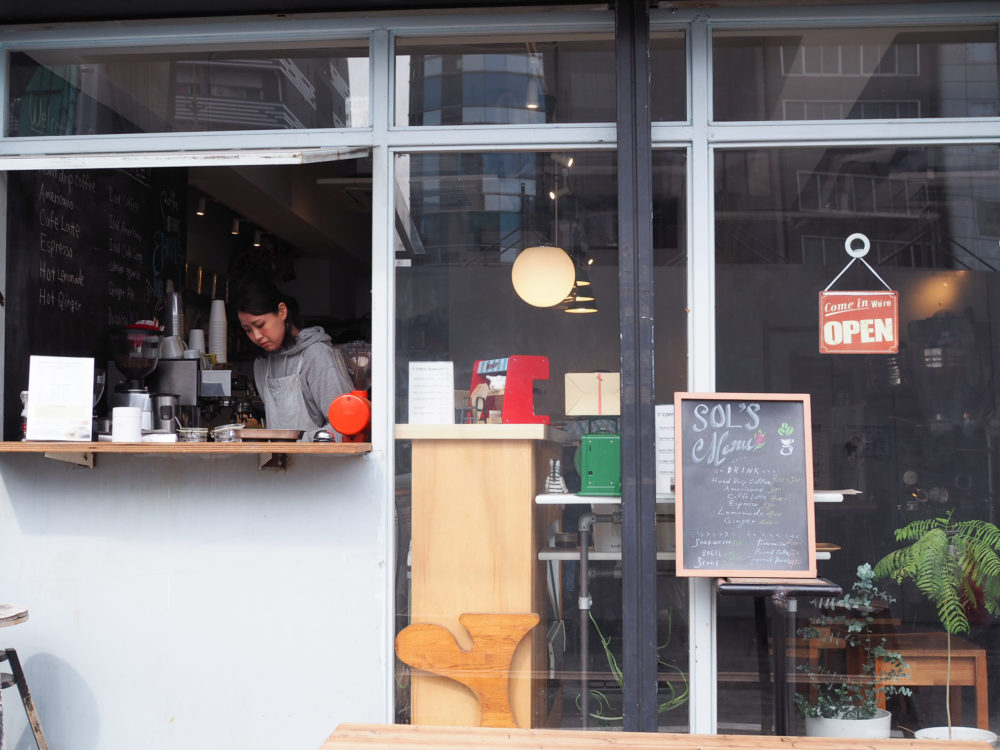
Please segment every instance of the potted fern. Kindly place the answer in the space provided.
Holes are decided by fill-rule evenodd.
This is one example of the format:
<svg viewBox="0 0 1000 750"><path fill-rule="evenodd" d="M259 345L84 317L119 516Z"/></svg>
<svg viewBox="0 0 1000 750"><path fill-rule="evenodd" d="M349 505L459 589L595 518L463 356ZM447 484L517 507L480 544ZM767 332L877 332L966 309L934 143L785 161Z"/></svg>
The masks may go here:
<svg viewBox="0 0 1000 750"><path fill-rule="evenodd" d="M926 598L935 605L937 615L946 634L947 654L947 670L945 700L947 727L936 727L919 730L916 737L924 739L975 739L996 743L997 735L989 731L963 727L953 727L950 709L952 636L970 632L967 609L981 604L992 617L1000 616L1000 528L989 522L980 520L954 521L950 511L942 517L914 521L895 532L896 541L909 544L890 553L877 563L874 570L876 578L890 578L899 583L910 579Z"/></svg>
<svg viewBox="0 0 1000 750"><path fill-rule="evenodd" d="M796 631L800 638L838 644L856 650L860 657L860 674L846 676L836 674L823 667L810 664L799 665L799 670L809 675L811 694L796 693L794 697L799 711L805 718L805 731L808 736L871 738L889 738L891 729L891 717L889 712L879 707L880 697L898 694L908 695L910 689L895 683L907 674L907 666L898 653L887 648L885 636L873 631L874 615L878 608L891 602L889 594L875 585L872 566L866 563L857 567L857 579L847 593L840 599L828 598L813 600L821 614L810 618L810 624Z"/></svg>

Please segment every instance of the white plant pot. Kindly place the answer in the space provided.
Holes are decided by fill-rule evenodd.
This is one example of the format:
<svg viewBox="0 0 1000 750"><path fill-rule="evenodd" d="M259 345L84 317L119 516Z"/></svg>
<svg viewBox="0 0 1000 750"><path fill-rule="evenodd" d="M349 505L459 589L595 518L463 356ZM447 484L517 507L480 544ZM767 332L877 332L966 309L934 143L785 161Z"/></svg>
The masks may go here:
<svg viewBox="0 0 1000 750"><path fill-rule="evenodd" d="M889 738L891 730L891 715L888 711L879 709L875 717L868 719L851 719L812 717L805 717L805 732L807 736L822 737L863 738Z"/></svg>
<svg viewBox="0 0 1000 750"><path fill-rule="evenodd" d="M965 741L978 741L989 742L992 746L997 747L998 735L992 731L969 727L953 726L951 730L950 739ZM915 737L919 739L949 740L949 729L946 725L916 730Z"/></svg>

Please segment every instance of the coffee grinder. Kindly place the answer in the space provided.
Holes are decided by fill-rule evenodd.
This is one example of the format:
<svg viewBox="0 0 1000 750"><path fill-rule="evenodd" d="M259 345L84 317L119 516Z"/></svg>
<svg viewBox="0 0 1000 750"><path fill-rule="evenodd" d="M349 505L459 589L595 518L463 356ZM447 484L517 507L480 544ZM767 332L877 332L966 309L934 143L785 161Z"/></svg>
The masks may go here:
<svg viewBox="0 0 1000 750"><path fill-rule="evenodd" d="M158 364L162 334L157 326L145 323L137 323L111 333L111 346L114 363L125 380L117 384L110 394L110 407L125 406L139 407L142 411L142 428L147 430L152 429L152 407L150 393L144 381L156 368Z"/></svg>

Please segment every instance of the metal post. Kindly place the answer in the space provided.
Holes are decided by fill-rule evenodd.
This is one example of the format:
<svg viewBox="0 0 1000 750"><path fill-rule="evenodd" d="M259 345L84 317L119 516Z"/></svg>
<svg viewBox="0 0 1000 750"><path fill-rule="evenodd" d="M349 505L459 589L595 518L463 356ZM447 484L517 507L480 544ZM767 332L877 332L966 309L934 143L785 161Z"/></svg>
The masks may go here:
<svg viewBox="0 0 1000 750"><path fill-rule="evenodd" d="M592 602L589 590L589 550L594 520L594 513L584 513L578 520L578 531L580 551L579 584L578 602L579 616L581 715L581 726L585 729L589 727L589 620Z"/></svg>
<svg viewBox="0 0 1000 750"><path fill-rule="evenodd" d="M616 38L619 241L619 278L622 381L621 398L623 551L622 564L624 711L625 731L657 731L657 663L655 483L653 331L652 194L652 156L649 69L649 0L619 0L615 4Z"/></svg>

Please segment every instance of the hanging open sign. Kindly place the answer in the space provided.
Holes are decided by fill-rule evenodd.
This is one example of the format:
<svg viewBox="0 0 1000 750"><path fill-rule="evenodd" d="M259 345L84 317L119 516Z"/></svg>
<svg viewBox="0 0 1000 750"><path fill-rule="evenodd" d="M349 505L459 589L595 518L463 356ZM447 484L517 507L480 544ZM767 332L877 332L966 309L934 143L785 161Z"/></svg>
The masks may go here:
<svg viewBox="0 0 1000 750"><path fill-rule="evenodd" d="M819 293L819 308L820 352L825 354L846 353L885 354L898 352L899 344L898 317L898 291L877 292L845 291Z"/></svg>
<svg viewBox="0 0 1000 750"><path fill-rule="evenodd" d="M864 234L856 233L848 237L845 242L845 250L852 259L819 296L819 351L825 354L897 354L899 347L898 310L898 292L892 290L871 266L864 259L870 248L870 241ZM861 261L889 291L828 291L856 260Z"/></svg>

